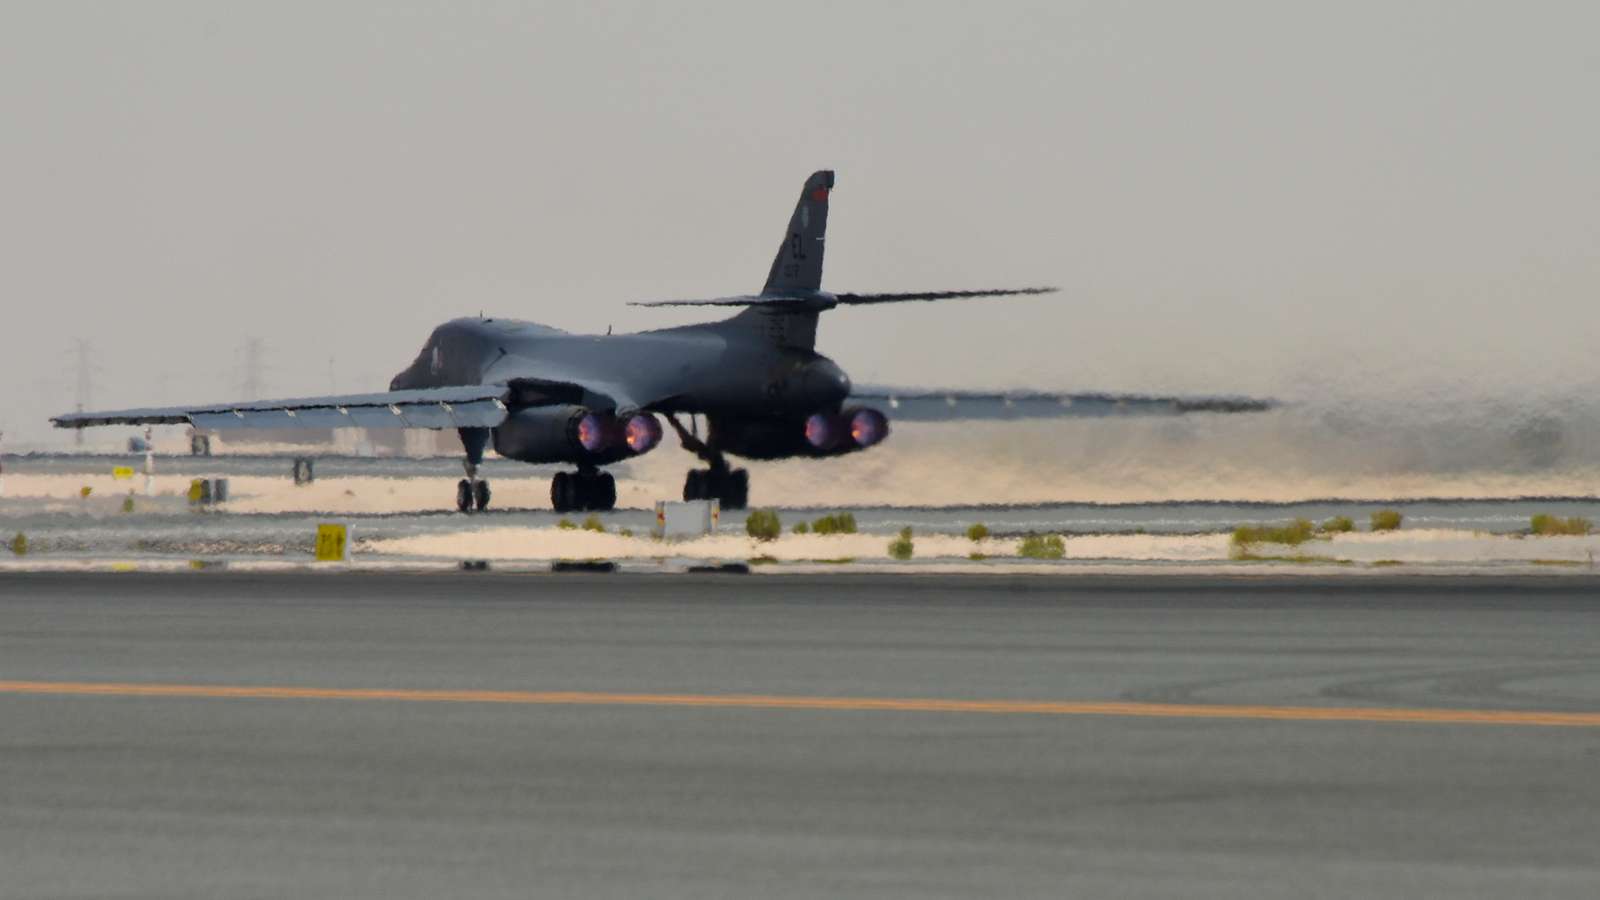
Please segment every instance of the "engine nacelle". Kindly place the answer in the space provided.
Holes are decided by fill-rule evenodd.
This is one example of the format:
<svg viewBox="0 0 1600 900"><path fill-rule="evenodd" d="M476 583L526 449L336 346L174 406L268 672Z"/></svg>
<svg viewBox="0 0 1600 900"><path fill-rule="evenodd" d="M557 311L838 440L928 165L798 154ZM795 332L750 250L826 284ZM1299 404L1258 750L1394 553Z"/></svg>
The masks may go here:
<svg viewBox="0 0 1600 900"><path fill-rule="evenodd" d="M778 459L798 456L829 457L860 451L882 442L890 432L887 417L877 410L868 408L850 408L837 413L817 413L801 421L786 419L712 419L710 423L714 445L740 456L753 459Z"/></svg>
<svg viewBox="0 0 1600 900"><path fill-rule="evenodd" d="M813 449L826 455L851 452L868 448L877 444L887 437L889 430L887 417L877 410L869 408L853 408L844 410L836 414L820 413L809 416L804 425L804 439Z"/></svg>
<svg viewBox="0 0 1600 900"><path fill-rule="evenodd" d="M563 462L605 464L649 452L659 443L662 433L659 421L650 413L639 413L624 419L576 405L554 405L525 408L512 413L493 433L495 451L503 457L531 463L558 463Z"/></svg>

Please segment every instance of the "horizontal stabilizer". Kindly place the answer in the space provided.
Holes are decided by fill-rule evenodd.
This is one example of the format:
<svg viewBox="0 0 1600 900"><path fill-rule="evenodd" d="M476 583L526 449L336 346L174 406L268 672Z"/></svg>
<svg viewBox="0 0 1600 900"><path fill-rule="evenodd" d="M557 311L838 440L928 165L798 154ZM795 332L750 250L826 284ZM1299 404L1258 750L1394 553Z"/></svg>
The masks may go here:
<svg viewBox="0 0 1600 900"><path fill-rule="evenodd" d="M494 427L505 419L508 388L504 385L475 385L347 395L74 413L53 417L52 422L61 429L113 425L192 424L201 430L229 430L249 428L292 428L321 429L347 427L384 428L439 428Z"/></svg>
<svg viewBox="0 0 1600 900"><path fill-rule="evenodd" d="M878 405L895 421L1013 420L1059 418L1091 418L1121 416L1165 416L1198 413L1258 413L1278 408L1278 401L1232 396L1167 396L1089 392L1063 393L1028 391L1003 392L906 390L884 387L860 387L849 397L848 404Z"/></svg>
<svg viewBox="0 0 1600 900"><path fill-rule="evenodd" d="M815 302L807 298L779 296L746 295L700 299L686 299L651 301L629 301L628 306L653 307L703 306L740 307L745 306L778 306L791 305L796 309L806 308L808 303Z"/></svg>
<svg viewBox="0 0 1600 900"><path fill-rule="evenodd" d="M744 295L714 298L630 302L631 306L661 307L684 306L756 306L774 309L791 309L797 311L821 311L840 305L861 305L902 302L931 301L1048 294L1060 290L1055 287L1027 287L1029 288L897 293L847 293L833 294L821 291L787 294Z"/></svg>
<svg viewBox="0 0 1600 900"><path fill-rule="evenodd" d="M833 295L836 302L841 305L859 305L919 301L934 301L952 299L966 299L1022 295L1035 295L1052 293L1058 291L1058 287L1028 287L1030 288L926 292L888 293L841 293Z"/></svg>

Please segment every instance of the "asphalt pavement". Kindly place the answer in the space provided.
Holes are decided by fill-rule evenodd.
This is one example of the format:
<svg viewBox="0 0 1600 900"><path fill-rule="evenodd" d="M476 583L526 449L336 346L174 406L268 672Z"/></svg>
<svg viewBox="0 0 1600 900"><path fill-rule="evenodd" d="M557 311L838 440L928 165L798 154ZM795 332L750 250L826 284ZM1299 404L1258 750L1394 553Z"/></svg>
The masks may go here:
<svg viewBox="0 0 1600 900"><path fill-rule="evenodd" d="M1316 578L1261 579L889 576L594 576L279 574L0 574L0 897L748 897L752 896L1589 897L1600 895L1600 583L1590 579Z"/></svg>

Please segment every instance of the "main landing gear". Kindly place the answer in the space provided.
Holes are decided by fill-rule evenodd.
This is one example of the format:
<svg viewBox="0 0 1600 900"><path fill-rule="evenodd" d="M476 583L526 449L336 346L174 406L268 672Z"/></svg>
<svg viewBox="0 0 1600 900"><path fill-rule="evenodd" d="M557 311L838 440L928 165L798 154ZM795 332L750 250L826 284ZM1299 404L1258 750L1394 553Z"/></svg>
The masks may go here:
<svg viewBox="0 0 1600 900"><path fill-rule="evenodd" d="M710 468L703 470L691 470L687 475L683 495L685 501L718 499L723 510L745 509L748 502L749 479L747 470L741 469L730 470L725 463L714 462Z"/></svg>
<svg viewBox="0 0 1600 900"><path fill-rule="evenodd" d="M748 503L749 477L746 469L730 469L722 453L711 447L681 424L675 416L668 416L668 421L678 436L683 447L710 464L706 470L690 470L686 479L683 494L684 501L717 499L724 510L745 509Z"/></svg>
<svg viewBox="0 0 1600 900"><path fill-rule="evenodd" d="M581 469L576 473L560 472L555 475L551 484L551 502L556 512L561 513L580 511L609 511L614 509L617 498L615 480L611 474L594 469Z"/></svg>

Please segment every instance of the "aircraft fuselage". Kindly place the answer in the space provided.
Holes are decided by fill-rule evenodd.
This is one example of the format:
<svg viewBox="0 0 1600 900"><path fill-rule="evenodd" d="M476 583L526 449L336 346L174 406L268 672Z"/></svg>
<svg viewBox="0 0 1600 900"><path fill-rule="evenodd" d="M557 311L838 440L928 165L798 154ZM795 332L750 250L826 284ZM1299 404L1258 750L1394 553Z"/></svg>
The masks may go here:
<svg viewBox="0 0 1600 900"><path fill-rule="evenodd" d="M462 318L437 327L414 362L391 381L391 391L503 382L513 388L512 407L568 403L624 417L638 411L702 414L725 434L751 434L753 428L779 427L798 436L805 418L819 412L836 412L851 390L848 376L831 360L811 350L771 345L738 320L619 335L578 335L535 323L500 318ZM730 452L770 459L792 454L780 448L756 446L763 441L736 441Z"/></svg>

